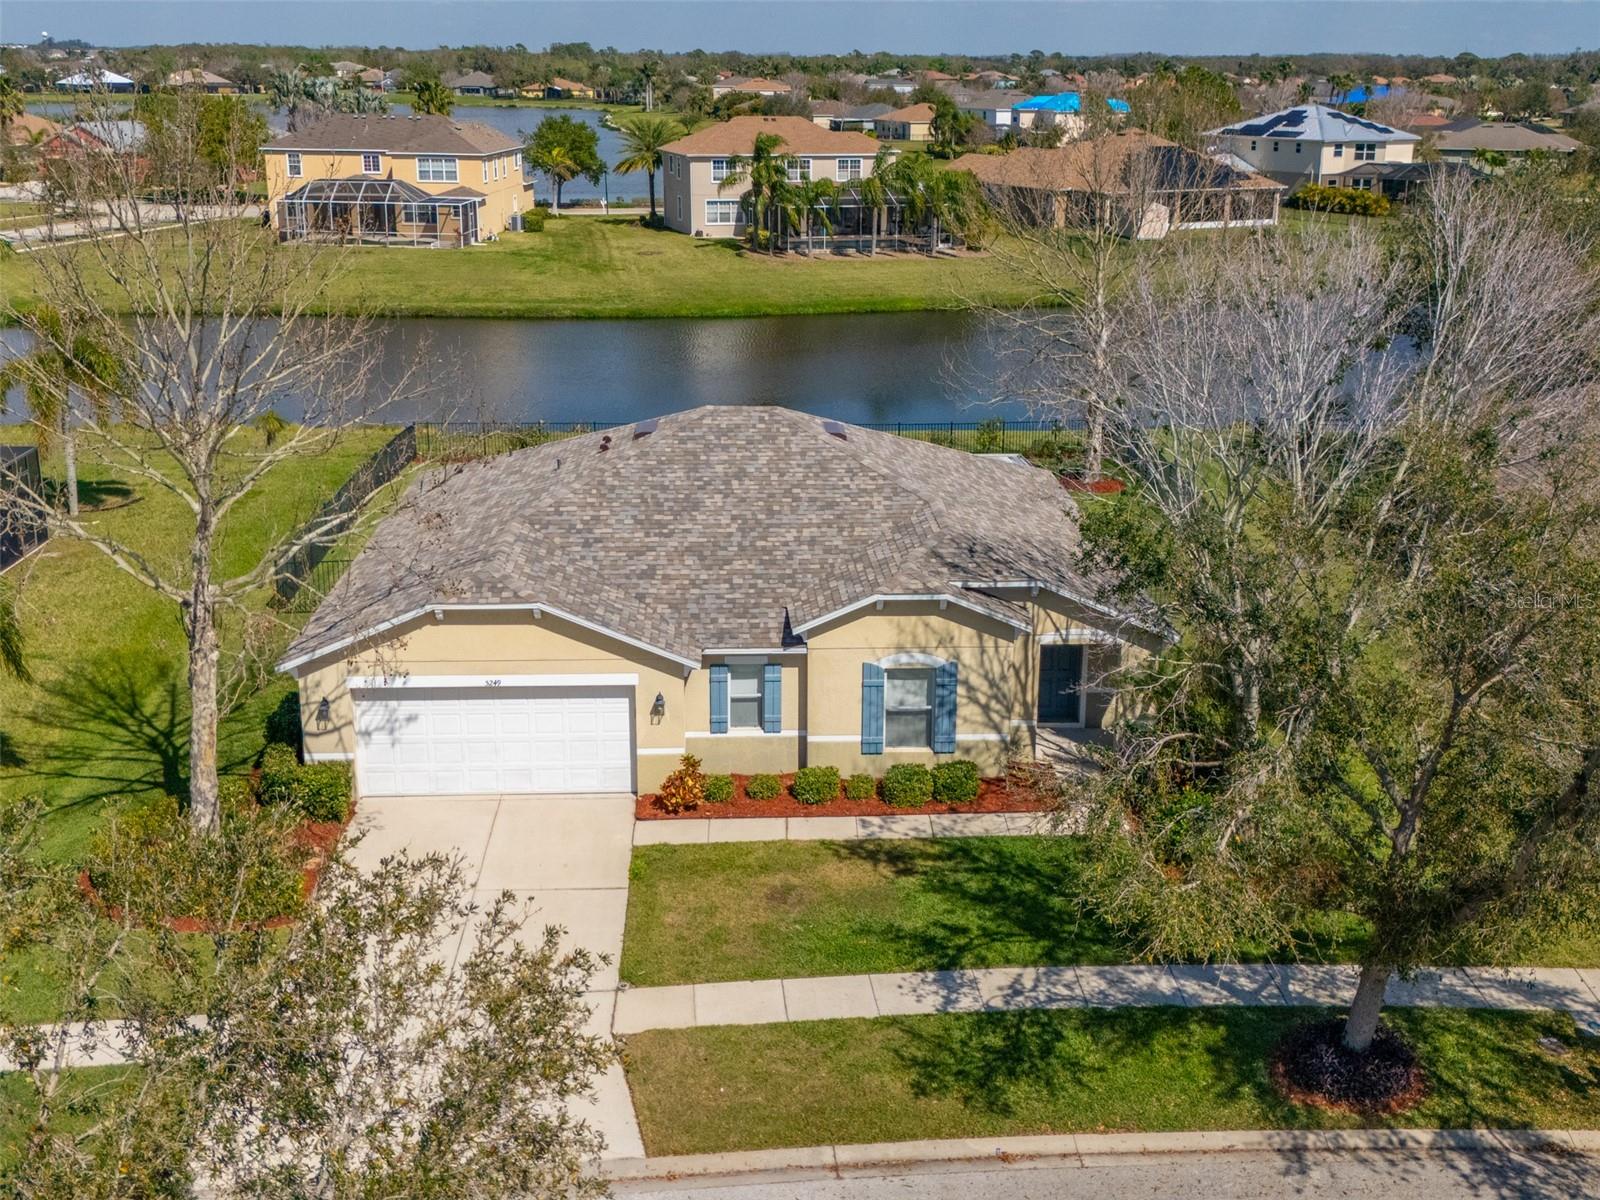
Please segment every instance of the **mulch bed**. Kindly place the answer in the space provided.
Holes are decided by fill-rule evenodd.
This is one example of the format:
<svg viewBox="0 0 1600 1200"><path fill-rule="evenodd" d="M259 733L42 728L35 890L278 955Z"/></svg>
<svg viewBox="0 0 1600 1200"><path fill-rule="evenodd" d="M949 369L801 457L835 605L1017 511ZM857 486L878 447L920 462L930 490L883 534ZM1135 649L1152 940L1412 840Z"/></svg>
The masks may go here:
<svg viewBox="0 0 1600 1200"><path fill-rule="evenodd" d="M1123 480L1114 478L1103 478L1091 481L1076 476L1065 475L1057 477L1061 487L1068 491L1101 495L1119 494L1127 487Z"/></svg>
<svg viewBox="0 0 1600 1200"><path fill-rule="evenodd" d="M352 802L350 818L345 823L305 821L291 832L290 838L293 846L306 852L305 864L302 869L302 899L309 899L315 890L321 871L330 859L333 850L354 818L354 806ZM124 914L120 908L103 902L88 872L86 868L78 874L77 884L80 891L93 906L109 919L120 922ZM167 928L178 933L209 933L222 932L216 923L195 917L175 917L161 922ZM283 915L258 922L238 925L230 931L267 930L288 927L300 919L294 915Z"/></svg>
<svg viewBox="0 0 1600 1200"><path fill-rule="evenodd" d="M1303 1024L1286 1035L1274 1050L1270 1074L1275 1087L1289 1102L1333 1112L1367 1115L1392 1115L1411 1110L1425 1098L1428 1090L1427 1076L1411 1045L1395 1030L1381 1024L1367 1053L1357 1055L1342 1045L1345 1021L1342 1017Z"/></svg>
<svg viewBox="0 0 1600 1200"><path fill-rule="evenodd" d="M636 799L636 819L643 820L773 817L881 816L900 814L918 814L1023 812L1044 811L1051 803L1024 782L1001 779L981 779L978 798L971 803L957 805L933 803L914 808L895 808L876 798L864 801L847 800L843 795L824 805L805 805L796 800L788 790L794 779L793 773L779 776L785 788L778 797L765 800L750 799L744 789L750 776L734 775L734 797L727 803L702 803L698 808L677 814L669 813L660 807L655 794L641 794Z"/></svg>

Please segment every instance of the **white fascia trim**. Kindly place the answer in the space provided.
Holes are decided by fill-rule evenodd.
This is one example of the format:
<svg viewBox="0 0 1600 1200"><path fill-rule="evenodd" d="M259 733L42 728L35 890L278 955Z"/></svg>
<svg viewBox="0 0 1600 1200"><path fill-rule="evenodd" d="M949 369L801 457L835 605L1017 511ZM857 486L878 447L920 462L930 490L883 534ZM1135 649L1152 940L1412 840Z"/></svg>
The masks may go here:
<svg viewBox="0 0 1600 1200"><path fill-rule="evenodd" d="M953 586L983 591L991 590L1027 589L1033 592L1044 591L1082 605L1090 610L1163 637L1170 637L1167 633L1148 623L1132 617L1112 607L1080 594L1067 591L1040 580L1007 580L981 581L960 580L951 582Z"/></svg>
<svg viewBox="0 0 1600 1200"><path fill-rule="evenodd" d="M757 738L806 737L805 730L790 729L769 733L759 729L737 729L722 733L715 733L707 731L686 731L684 735L686 739L697 738L723 739L749 737Z"/></svg>
<svg viewBox="0 0 1600 1200"><path fill-rule="evenodd" d="M1023 632L1030 632L1030 627L1025 623L993 613L958 596L945 593L923 593L919 594L875 594L847 605L806 623L795 627L794 633L801 634L840 617L869 606L881 605L887 602L938 602L942 604L952 604L981 616L990 618Z"/></svg>
<svg viewBox="0 0 1600 1200"><path fill-rule="evenodd" d="M754 655L764 656L787 655L804 655L808 652L806 646L785 648L709 648L702 652L704 656Z"/></svg>
<svg viewBox="0 0 1600 1200"><path fill-rule="evenodd" d="M512 603L508 604L431 604L418 607L398 616L371 626L319 649L294 658L281 660L277 665L278 672L287 672L314 660L326 657L351 645L430 613L441 619L445 612L528 611L537 618L545 613L664 658L692 670L702 665L698 660L685 657L543 603L533 604Z"/></svg>
<svg viewBox="0 0 1600 1200"><path fill-rule="evenodd" d="M1078 644L1111 645L1120 643L1126 640L1109 631L1085 629L1072 629L1065 631L1055 631L1039 635L1037 640L1042 644Z"/></svg>
<svg viewBox="0 0 1600 1200"><path fill-rule="evenodd" d="M632 673L584 674L490 675L485 674L441 675L365 676L350 677L346 681L347 690L380 690L424 688L455 689L477 688L626 687L637 686L640 677Z"/></svg>
<svg viewBox="0 0 1600 1200"><path fill-rule="evenodd" d="M303 756L307 763L320 762L353 762L355 757L352 752L339 751L321 752L312 752L306 751Z"/></svg>

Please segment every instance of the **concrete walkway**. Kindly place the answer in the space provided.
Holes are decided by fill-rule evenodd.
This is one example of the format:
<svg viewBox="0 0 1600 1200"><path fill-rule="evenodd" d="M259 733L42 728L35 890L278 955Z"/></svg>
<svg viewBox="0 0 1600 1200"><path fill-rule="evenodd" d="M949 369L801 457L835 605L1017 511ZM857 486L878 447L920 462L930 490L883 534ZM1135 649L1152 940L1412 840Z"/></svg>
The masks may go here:
<svg viewBox="0 0 1600 1200"><path fill-rule="evenodd" d="M1245 965L1189 966L1122 965L971 970L746 981L629 989L618 992L612 1030L620 1035L657 1029L944 1013L1139 1006L1343 1006L1356 989L1357 967L1341 965ZM1393 1005L1569 1011L1586 1031L1600 1037L1600 970L1549 968L1470 968L1422 972L1414 981L1391 980L1387 1000Z"/></svg>
<svg viewBox="0 0 1600 1200"><path fill-rule="evenodd" d="M636 821L632 840L635 846L659 844L694 844L792 840L855 840L1028 835L1047 831L1048 814L1036 812L1007 813L893 814L878 816L835 816L748 818L660 819Z"/></svg>

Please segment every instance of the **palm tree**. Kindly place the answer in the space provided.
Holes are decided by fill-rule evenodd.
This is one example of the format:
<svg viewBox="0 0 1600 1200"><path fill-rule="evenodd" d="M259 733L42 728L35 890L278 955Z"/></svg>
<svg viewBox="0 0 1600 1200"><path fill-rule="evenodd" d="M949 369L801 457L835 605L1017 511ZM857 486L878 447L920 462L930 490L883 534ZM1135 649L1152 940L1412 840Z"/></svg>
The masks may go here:
<svg viewBox="0 0 1600 1200"><path fill-rule="evenodd" d="M880 223L886 216L891 195L890 183L896 155L889 147L883 147L877 152L869 175L862 179L857 186L861 203L872 210L872 219L870 241L870 254L875 255Z"/></svg>
<svg viewBox="0 0 1600 1200"><path fill-rule="evenodd" d="M749 224L752 250L758 247L763 219L767 217L780 189L787 184L787 160L776 153L784 141L775 134L757 134L750 156L734 155L728 161L728 173L718 185L719 192L747 184L749 189L742 201L751 218Z"/></svg>
<svg viewBox="0 0 1600 1200"><path fill-rule="evenodd" d="M792 185L786 190L784 214L806 239L808 252L812 247L812 224L821 224L825 237L833 232L837 213L838 187L831 179L818 178L797 186Z"/></svg>
<svg viewBox="0 0 1600 1200"><path fill-rule="evenodd" d="M638 67L637 73L644 90L644 103L646 113L652 112L654 107L654 98L655 82L661 76L662 66L659 60L648 59Z"/></svg>
<svg viewBox="0 0 1600 1200"><path fill-rule="evenodd" d="M283 110L286 115L288 132L297 132L299 117L302 105L307 99L307 82L301 68L297 67L290 71L280 71L271 76L267 85L267 91L274 108Z"/></svg>
<svg viewBox="0 0 1600 1200"><path fill-rule="evenodd" d="M0 75L0 131L8 130L14 120L25 113L25 102L23 94L9 77Z"/></svg>
<svg viewBox="0 0 1600 1200"><path fill-rule="evenodd" d="M543 150L530 149L526 152L529 160L536 169L544 172L551 179L554 200L553 215L560 216L561 191L564 184L582 173L582 169L564 146L554 146Z"/></svg>
<svg viewBox="0 0 1600 1200"><path fill-rule="evenodd" d="M16 611L14 595L9 585L0 580L0 669L26 683L30 678L24 655L24 634Z"/></svg>
<svg viewBox="0 0 1600 1200"><path fill-rule="evenodd" d="M60 436L65 463L67 512L75 518L79 513L78 484L72 400L77 395L103 417L125 380L125 371L106 345L89 334L69 329L60 311L48 306L37 307L27 320L34 334L34 349L0 367L0 414L6 410L5 396L13 387L21 387L29 407L37 439L43 448Z"/></svg>
<svg viewBox="0 0 1600 1200"><path fill-rule="evenodd" d="M438 79L427 79L417 84L414 89L411 107L413 114L450 116L454 106L452 93Z"/></svg>
<svg viewBox="0 0 1600 1200"><path fill-rule="evenodd" d="M684 128L674 119L656 116L644 116L620 123L620 130L626 155L616 163L615 169L621 173L640 171L646 172L650 209L650 223L655 224L657 220L656 192L655 181L657 172L662 167L662 147L682 136Z"/></svg>

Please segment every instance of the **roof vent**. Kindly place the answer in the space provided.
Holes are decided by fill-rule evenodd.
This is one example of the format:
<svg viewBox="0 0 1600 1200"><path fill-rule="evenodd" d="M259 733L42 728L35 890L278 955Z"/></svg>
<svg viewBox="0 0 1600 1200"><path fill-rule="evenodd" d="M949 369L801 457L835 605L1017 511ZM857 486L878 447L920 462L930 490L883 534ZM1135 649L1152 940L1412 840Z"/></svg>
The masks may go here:
<svg viewBox="0 0 1600 1200"><path fill-rule="evenodd" d="M642 438L656 431L659 423L658 418L650 418L635 424L632 435L635 440Z"/></svg>
<svg viewBox="0 0 1600 1200"><path fill-rule="evenodd" d="M609 450L611 446L612 439L610 434L605 434L602 437L599 447L599 451L603 453Z"/></svg>
<svg viewBox="0 0 1600 1200"><path fill-rule="evenodd" d="M848 440L847 429L844 424L836 420L823 420L822 425L824 432L843 441Z"/></svg>

